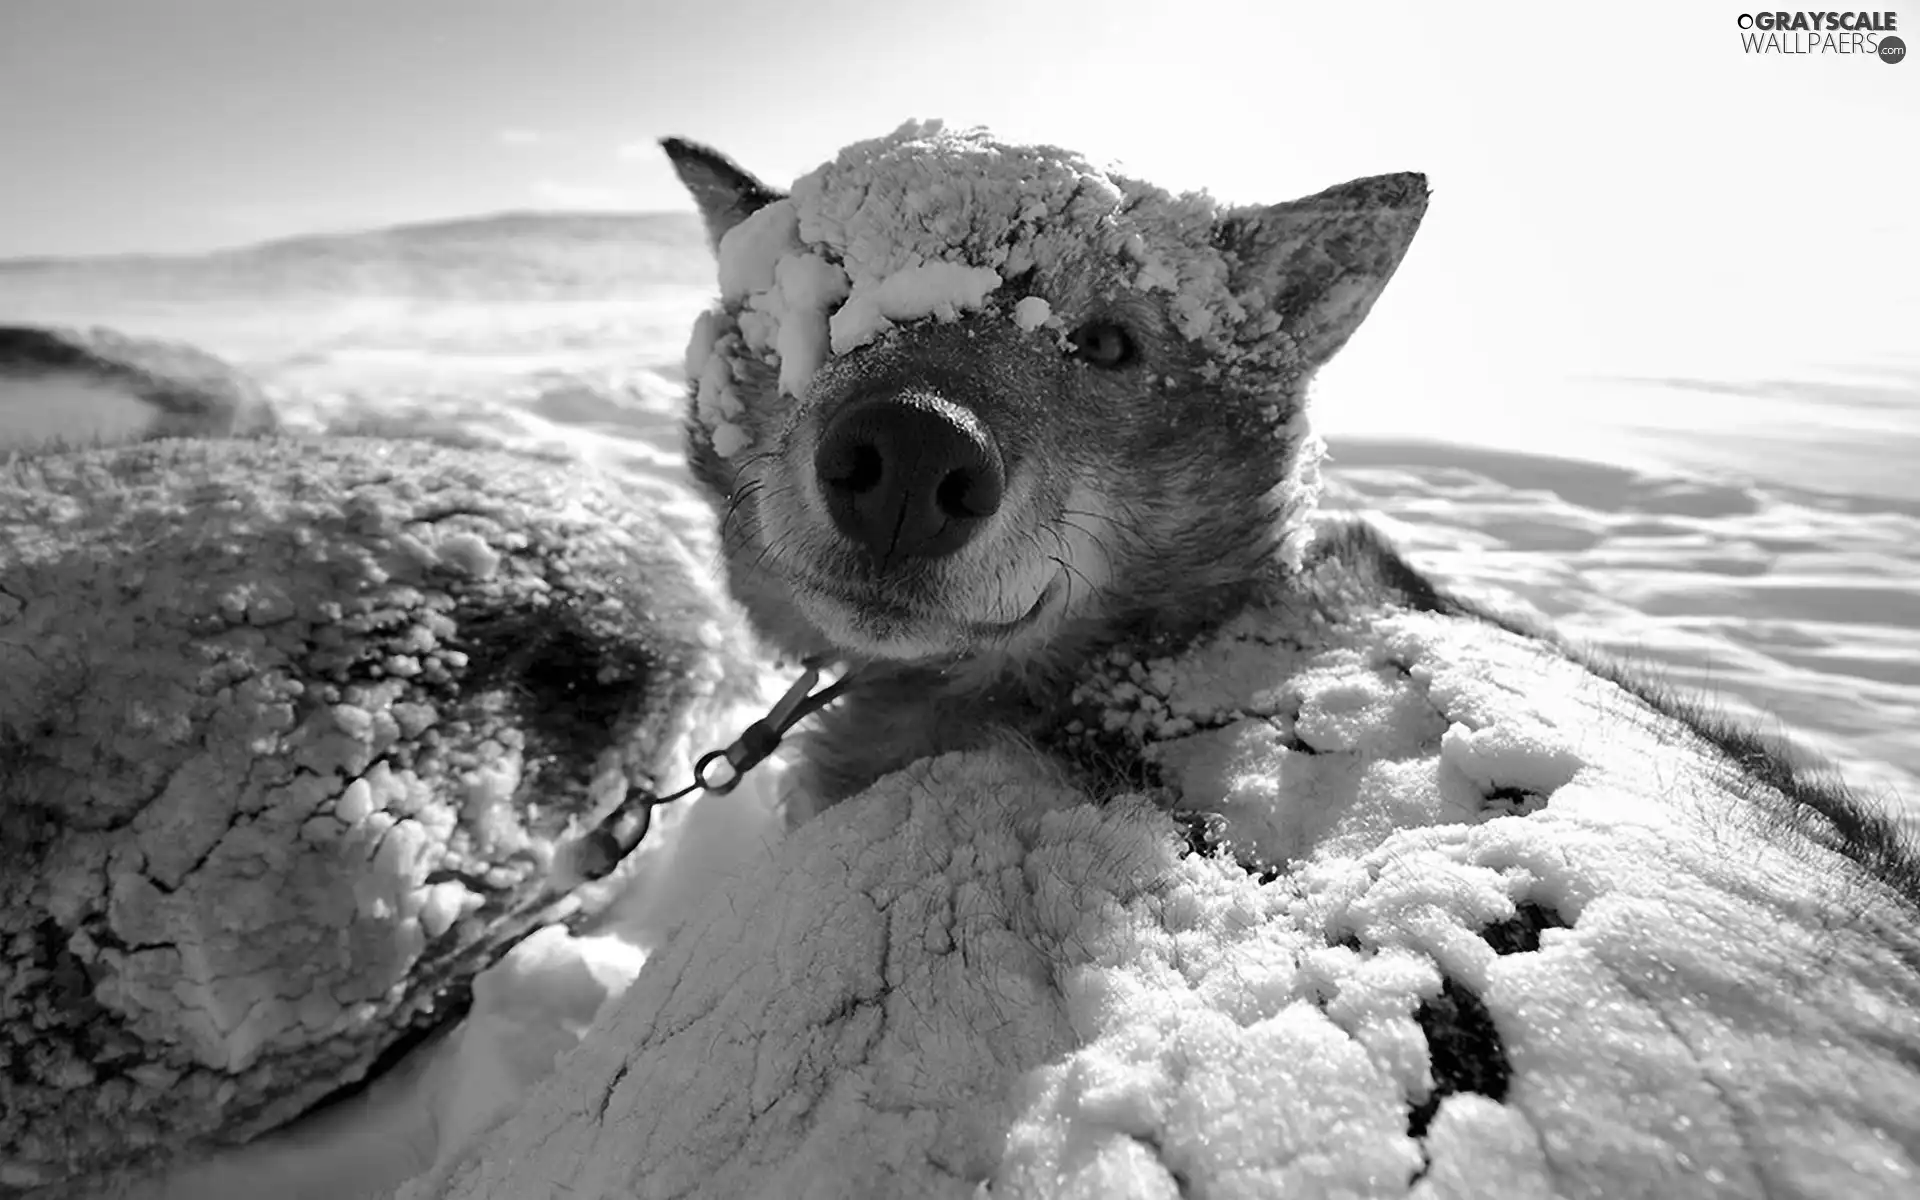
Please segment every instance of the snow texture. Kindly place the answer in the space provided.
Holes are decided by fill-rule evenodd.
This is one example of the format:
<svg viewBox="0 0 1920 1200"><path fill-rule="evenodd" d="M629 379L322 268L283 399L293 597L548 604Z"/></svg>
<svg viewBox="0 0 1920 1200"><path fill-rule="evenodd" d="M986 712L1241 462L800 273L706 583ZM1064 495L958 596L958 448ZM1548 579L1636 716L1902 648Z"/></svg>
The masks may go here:
<svg viewBox="0 0 1920 1200"><path fill-rule="evenodd" d="M0 472L0 946L0 1186L146 1170L272 1129L350 1080L502 951L499 922L545 887L558 848L629 793L683 776L692 732L760 687L744 631L676 541L643 519L618 488L538 458L402 440L155 441L113 450L18 458ZM478 1014L511 1011L515 977L546 975L580 1027L638 965L589 945L525 944L475 999ZM590 912L632 880L623 874L579 893ZM441 1111L442 1140L491 1112Z"/></svg>
<svg viewBox="0 0 1920 1200"><path fill-rule="evenodd" d="M1136 797L1090 805L1037 758L987 751L922 761L796 830L768 863L729 881L730 902L697 912L547 1084L468 1161L402 1189L406 1198L786 1197L1757 1196L1910 1197L1920 1185L1920 1097L1908 1048L1920 1043L1920 936L1854 863L1765 819L1767 795L1683 726L1541 643L1468 619L1395 611L1344 626L1285 611L1239 621L1177 659L1116 661L1081 691L1086 736L1127 737L1161 762L1183 807L1222 814L1202 849L1190 823ZM1285 869L1248 869L1263 855L1290 859Z"/></svg>
<svg viewBox="0 0 1920 1200"><path fill-rule="evenodd" d="M1229 262L1211 240L1222 208L1204 194L1173 195L1054 147L1008 144L981 129L950 131L931 121L907 123L890 135L851 145L728 232L718 245L721 304L696 326L688 350L688 375L699 384L696 411L723 458L748 448L734 388L754 361L778 366L781 393L801 397L821 363L884 338L894 328L928 319L951 322L968 313L995 310L1001 285L1016 278L1054 279L1096 257L1123 265L1128 287L1165 293L1174 324L1185 337L1204 343L1229 371L1290 354L1273 321L1255 320L1228 288ZM1061 340L1043 296L1014 300L1006 315L1026 332Z"/></svg>

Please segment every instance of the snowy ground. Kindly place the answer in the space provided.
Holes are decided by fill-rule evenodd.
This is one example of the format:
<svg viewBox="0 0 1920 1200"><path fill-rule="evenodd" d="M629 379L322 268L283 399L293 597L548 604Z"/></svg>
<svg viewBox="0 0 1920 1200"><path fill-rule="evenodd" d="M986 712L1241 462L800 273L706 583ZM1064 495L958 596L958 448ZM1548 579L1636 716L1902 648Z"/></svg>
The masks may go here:
<svg viewBox="0 0 1920 1200"><path fill-rule="evenodd" d="M1342 389L1365 377L1335 366L1318 395L1319 417L1333 444L1333 499L1370 513L1424 565L1463 589L1518 596L1576 636L1621 651L1832 756L1854 783L1920 812L1920 475L1920 375L1806 374L1789 383L1744 377L1568 385L1588 398L1565 423L1509 420L1468 403L1448 418L1388 425L1378 398ZM252 368L280 392L283 417L296 428L393 417L501 442L563 449L632 481L674 527L710 543L707 511L686 486L678 443L682 354L690 321L711 293L712 268L691 218L510 218L187 259L0 264L0 321L96 323L190 341ZM734 854L767 836L763 810L736 796L734 813L698 812L686 822L681 871L631 906L643 944L698 895L693 861ZM504 1035L418 1086L448 1097L479 1081L513 1037ZM442 1104L428 1143L457 1133L458 1115ZM405 1131L388 1131L385 1153L408 1157Z"/></svg>

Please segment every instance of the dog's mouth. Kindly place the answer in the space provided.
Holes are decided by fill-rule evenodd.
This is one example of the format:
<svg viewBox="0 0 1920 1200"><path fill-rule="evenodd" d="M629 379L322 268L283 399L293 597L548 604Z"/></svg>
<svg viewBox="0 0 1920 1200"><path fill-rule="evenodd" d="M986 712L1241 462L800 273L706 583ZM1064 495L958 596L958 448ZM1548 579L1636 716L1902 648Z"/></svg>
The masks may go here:
<svg viewBox="0 0 1920 1200"><path fill-rule="evenodd" d="M850 657L875 661L922 662L1022 653L1042 644L1076 606L1084 610L1111 576L1110 546L1116 541L1102 488L1058 469L1046 476L1004 449L994 428L974 411L926 388L896 388L873 396L869 391L829 415L818 432L803 427L778 455L769 456L735 495L722 522L740 521L733 559L736 569L759 580L749 589L777 600L767 610L796 635L795 645L824 643Z"/></svg>
<svg viewBox="0 0 1920 1200"><path fill-rule="evenodd" d="M943 657L1005 647L1038 629L1058 611L1066 589L1066 572L1056 571L1020 613L1009 619L980 619L951 604L917 599L905 600L876 588L851 587L843 582L810 581L793 585L793 594L803 609L840 648L869 657L903 660Z"/></svg>

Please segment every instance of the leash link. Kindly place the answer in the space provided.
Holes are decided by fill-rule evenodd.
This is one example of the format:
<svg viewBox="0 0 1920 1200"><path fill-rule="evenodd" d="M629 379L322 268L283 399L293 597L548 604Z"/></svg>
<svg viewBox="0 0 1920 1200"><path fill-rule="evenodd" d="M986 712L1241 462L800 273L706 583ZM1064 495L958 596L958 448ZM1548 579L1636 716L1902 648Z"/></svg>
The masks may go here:
<svg viewBox="0 0 1920 1200"><path fill-rule="evenodd" d="M576 844L574 865L581 883L603 878L637 848L649 831L653 808L676 802L697 791L720 795L732 793L749 771L770 756L793 726L837 699L849 682L850 672L817 693L823 659L811 658L802 661L803 673L762 718L751 723L729 746L702 754L693 766L693 783L666 796L630 796ZM716 766L724 761L731 774L717 781L710 777Z"/></svg>

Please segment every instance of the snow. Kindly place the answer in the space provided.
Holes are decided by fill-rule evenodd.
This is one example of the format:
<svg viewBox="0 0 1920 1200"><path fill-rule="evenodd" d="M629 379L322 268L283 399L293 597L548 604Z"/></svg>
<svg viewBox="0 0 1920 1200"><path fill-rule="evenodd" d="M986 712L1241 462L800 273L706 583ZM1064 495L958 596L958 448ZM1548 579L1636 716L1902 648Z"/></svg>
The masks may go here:
<svg viewBox="0 0 1920 1200"><path fill-rule="evenodd" d="M773 288L779 259L798 246L798 216L791 201L782 200L769 204L751 215L727 232L720 242L717 255L719 282L723 299L740 302L754 293Z"/></svg>
<svg viewBox="0 0 1920 1200"><path fill-rule="evenodd" d="M711 431L716 452L723 457L731 457L750 442L748 436L735 419L746 411L733 386L740 334L716 314L708 313L695 323L693 337L686 356L690 373L696 380L695 413ZM700 365L696 374L691 366L696 362Z"/></svg>
<svg viewBox="0 0 1920 1200"><path fill-rule="evenodd" d="M473 979L474 1006L454 1037L452 1065L433 1104L439 1156L443 1162L471 1148L474 1139L516 1108L528 1087L551 1070L557 1057L575 1044L608 1002L621 995L639 972L646 955L625 940L611 935L575 937L551 925L528 936L499 962Z"/></svg>
<svg viewBox="0 0 1920 1200"><path fill-rule="evenodd" d="M1042 327L1050 320L1052 315L1049 303L1044 298L1037 296L1026 296L1016 303L1013 314L1015 323L1024 331L1031 332Z"/></svg>
<svg viewBox="0 0 1920 1200"><path fill-rule="evenodd" d="M949 130L939 121L908 122L889 135L855 144L793 184L790 197L768 204L726 233L718 251L722 307L696 328L688 354L691 373L702 381L699 413L722 458L740 454L752 441L726 397L727 380L710 358L728 359L738 379L743 358L777 366L781 394L801 398L825 359L870 345L901 326L929 319L946 322L996 308L995 293L1005 280L1032 270L1047 278L1097 257L1124 265L1127 286L1167 292L1176 328L1233 364L1270 358L1288 349L1272 328L1255 324L1251 340L1234 340L1246 314L1228 290L1226 258L1210 243L1219 206L1203 193L1175 196L1054 147L1007 144L983 129ZM1009 318L1022 332L1035 333L1053 316L1050 301L1035 294L1010 305Z"/></svg>
<svg viewBox="0 0 1920 1200"><path fill-rule="evenodd" d="M723 900L735 873L748 870L783 837L777 801L783 763L766 762L726 797L691 798L657 811L652 832L622 871L605 913L591 931L577 936L556 925L536 930L472 980L473 1006L459 1025L411 1054L406 1063L358 1097L241 1148L209 1156L156 1183L139 1200L251 1200L270 1193L288 1200L386 1200L403 1179L458 1160L510 1114L624 992L647 960L681 924ZM686 748L725 744L769 705L787 681L769 674L766 696L725 713L686 739ZM430 887L418 918L427 932L469 905L470 892L450 881ZM344 790L339 808L371 814L378 796L359 781Z"/></svg>
<svg viewBox="0 0 1920 1200"><path fill-rule="evenodd" d="M472 533L456 533L442 540L436 548L441 562L457 568L474 579L483 580L491 578L501 563L501 558L483 539Z"/></svg>
<svg viewBox="0 0 1920 1200"><path fill-rule="evenodd" d="M1175 773L1184 804L1222 808L1210 728L1251 712L1286 736L1330 732L1361 752L1307 754L1278 742L1238 767L1243 785L1262 780L1265 808L1227 809L1226 842L1295 851L1288 874L1266 886L1228 859L1187 854L1154 805L1131 799L1090 805L1017 749L944 756L892 776L792 833L770 862L692 918L593 1033L597 1053L574 1058L470 1158L402 1193L410 1200L554 1192L583 1195L968 1195L984 1179L992 1196L1406 1195L1411 1178L1510 1181L1516 1194L1721 1194L1760 1194L1760 1172L1805 1194L1896 1194L1920 1175L1909 1121L1920 1097L1896 1047L1920 1036L1920 1017L1887 997L1899 950L1861 924L1832 920L1857 882L1838 859L1727 816L1738 800L1684 731L1542 645L1473 622L1405 612L1321 634L1284 612L1270 623L1240 622L1184 658L1117 669L1105 694L1123 719L1150 693L1192 718L1144 727L1160 753L1199 742ZM1443 1071L1419 1015L1446 985L1477 997L1490 1011L1512 1075L1497 1097L1448 1090L1423 1141L1410 1132L1408 1110L1431 1097ZM1554 914L1535 951L1495 947L1483 931L1516 918L1524 903ZM1477 811L1486 787L1549 790L1532 816ZM1471 730L1473 780L1454 770L1463 730ZM1770 1130L1760 1157L1745 1131Z"/></svg>
<svg viewBox="0 0 1920 1200"><path fill-rule="evenodd" d="M715 452L723 458L730 458L743 452L752 444L750 436L741 425L723 421L715 425L712 435L712 442Z"/></svg>
<svg viewBox="0 0 1920 1200"><path fill-rule="evenodd" d="M1719 447L1737 476L1655 473L1594 463L1593 426L1548 422L1548 440L1501 454L1460 436L1510 422L1465 388L1420 443L1382 440L1402 431L1372 395L1328 383L1321 418L1370 435L1334 440L1331 503L1366 510L1425 566L1456 585L1549 613L1579 640L1611 648L1745 716L1807 735L1856 781L1895 802L1920 795L1920 614L1904 599L1920 576L1920 512L1855 482L1910 478L1916 442L1882 423L1911 385L1809 376L1800 392L1745 398L1738 373L1718 377L1728 396L1611 385L1578 403L1541 404L1598 423L1657 408L1664 448ZM711 258L689 222L674 284L628 270L585 301L510 293L417 300L351 294L287 297L223 264L224 291L146 290L144 266L79 270L59 294L0 279L0 310L13 319L78 321L185 339L240 359L277 381L290 424L303 429L382 417L561 455L614 475L679 535L712 546L712 512L689 491L679 444L683 377L700 380L713 339L681 341L708 294ZM1679 924L1658 873L1707 872L1681 831L1613 847L1598 839L1611 815L1607 795L1569 781L1550 805L1578 806L1558 844L1512 836L1537 817L1484 824L1464 845L1440 828L1397 841L1355 864L1320 872L1282 915L1318 934L1348 914L1416 935L1435 888L1444 912L1506 912L1523 887L1566 914L1606 919L1575 938L1547 929L1541 955L1494 958L1465 938L1450 971L1538 997L1538 1039L1514 1047L1551 1064L1573 1055L1568 1036L1613 1017L1621 1039L1560 1089L1535 1093L1530 1105L1578 1113L1628 1070L1612 1057L1640 1041L1669 1047L1662 1070L1681 1070L1675 1032L1627 1020L1638 1010L1620 981L1629 967L1657 979L1726 945L1743 956L1712 980L1717 995L1781 1003L1812 980L1767 974L1818 962L1819 940L1794 921ZM1323 944L1296 958L1245 880L1192 874L1122 821L1086 860L1106 870L1079 893L1091 905L1100 882L1143 862L1154 889L1105 891L1128 919L1100 944L1112 950L1139 928L1157 976L1073 973L1075 1012L1099 1043L1065 1069L1036 1079L1010 1160L1052 1170L1085 1132L1127 1126L1165 1108L1155 1083L1221 1058L1247 1025L1317 989L1346 1029L1384 1011L1367 1045L1384 1087L1408 1078L1415 1031L1394 1009L1431 972L1412 953L1361 957ZM619 928L628 945L667 962L667 937L684 922L742 943L729 962L767 964L805 933L823 937L857 887L831 873L872 859L875 820L910 812L908 787L783 846L769 797L752 791L764 765L741 791L672 811L641 851L650 865L623 898ZM1467 670L1459 696L1492 694L1464 720L1443 722L1418 694L1330 663L1301 677L1300 738L1357 746L1489 731L1486 744L1380 767L1354 789L1360 807L1325 814L1341 839L1400 817L1390 802L1404 793L1416 815L1453 811L1479 794L1454 767L1485 761L1477 779L1548 783L1594 750L1494 701L1500 694ZM387 1196L391 1180L435 1163L445 1073L460 1064L462 1039L450 1037L346 1110L222 1161L179 1198ZM1190 722L1245 702L1245 723L1207 732L1225 745L1204 755L1174 724L1162 755L1200 789L1230 789L1250 837L1260 795L1308 796L1339 782L1260 738L1278 695L1244 697L1190 669L1153 685ZM679 1001L687 1075L618 1090L622 1113L657 1113L660 1143L717 1136L693 1100L732 1115L767 1099L720 1018L745 1013L755 993L702 971L704 991ZM1461 1092L1442 1105L1427 1136L1433 1195L1528 1194L1549 1167L1527 1109ZM984 922L1032 855L1001 851L1003 803L973 813L927 813L887 894L913 897L936 853L983 865L947 929L969 953L1016 954L1021 941ZM914 992L892 1027L963 1052L976 1041L966 1024L925 1020L963 1005L998 1014L1021 982L953 974L949 997ZM1890 1148L1784 1105L1762 1126L1779 1150L1883 1159ZM1719 883L1818 889L1806 870L1727 828ZM1785 1067L1816 1077L1855 1065L1798 1051L1818 1022L1776 1012ZM537 1060L470 1092L546 1105ZM1105 1139L1080 1183L1101 1195L1096 1171L1140 1159L1132 1138ZM1358 1075L1292 1077L1287 1095L1356 1096ZM1341 1065L1311 1024L1266 1035L1303 1041L1302 1064ZM1626 879L1652 899L1611 898L1599 862L1644 860ZM577 974L554 980L553 1029L576 1025ZM1708 1109L1687 1113L1709 1154L1725 1154L1726 1126ZM1670 752L1646 749L1656 799L1688 778L1666 770ZM1634 1113L1607 1108L1568 1138L1626 1128ZM712 1091L690 1092L709 1048L725 1056ZM1745 423L1758 403L1782 433L1761 437ZM1170 935L1148 908L1160 896L1183 925ZM1900 1099L1861 1072L1861 1102ZM1296 780L1281 792L1260 771L1276 759ZM1806 430L1831 433L1809 475ZM589 257L632 253L624 233ZM1205 1096L1190 1095L1181 1111L1216 1115ZM1552 690L1527 673L1518 700ZM1413 881L1432 868L1439 883L1420 893ZM701 414L725 403L717 384ZM1259 833L1282 841L1298 824Z"/></svg>
<svg viewBox="0 0 1920 1200"><path fill-rule="evenodd" d="M827 358L833 324L841 314L823 321L821 315L848 297L848 285L844 272L813 253L784 257L776 267L776 280L783 318L774 346L781 363L780 386L784 395L802 396L813 374ZM833 353L844 352L844 348L833 342Z"/></svg>
<svg viewBox="0 0 1920 1200"><path fill-rule="evenodd" d="M1001 276L991 268L967 266L950 262L930 262L904 267L870 285L857 287L829 322L832 352L841 355L877 339L896 323L906 323L929 317L951 322L962 313L983 308L988 295L1001 284Z"/></svg>

